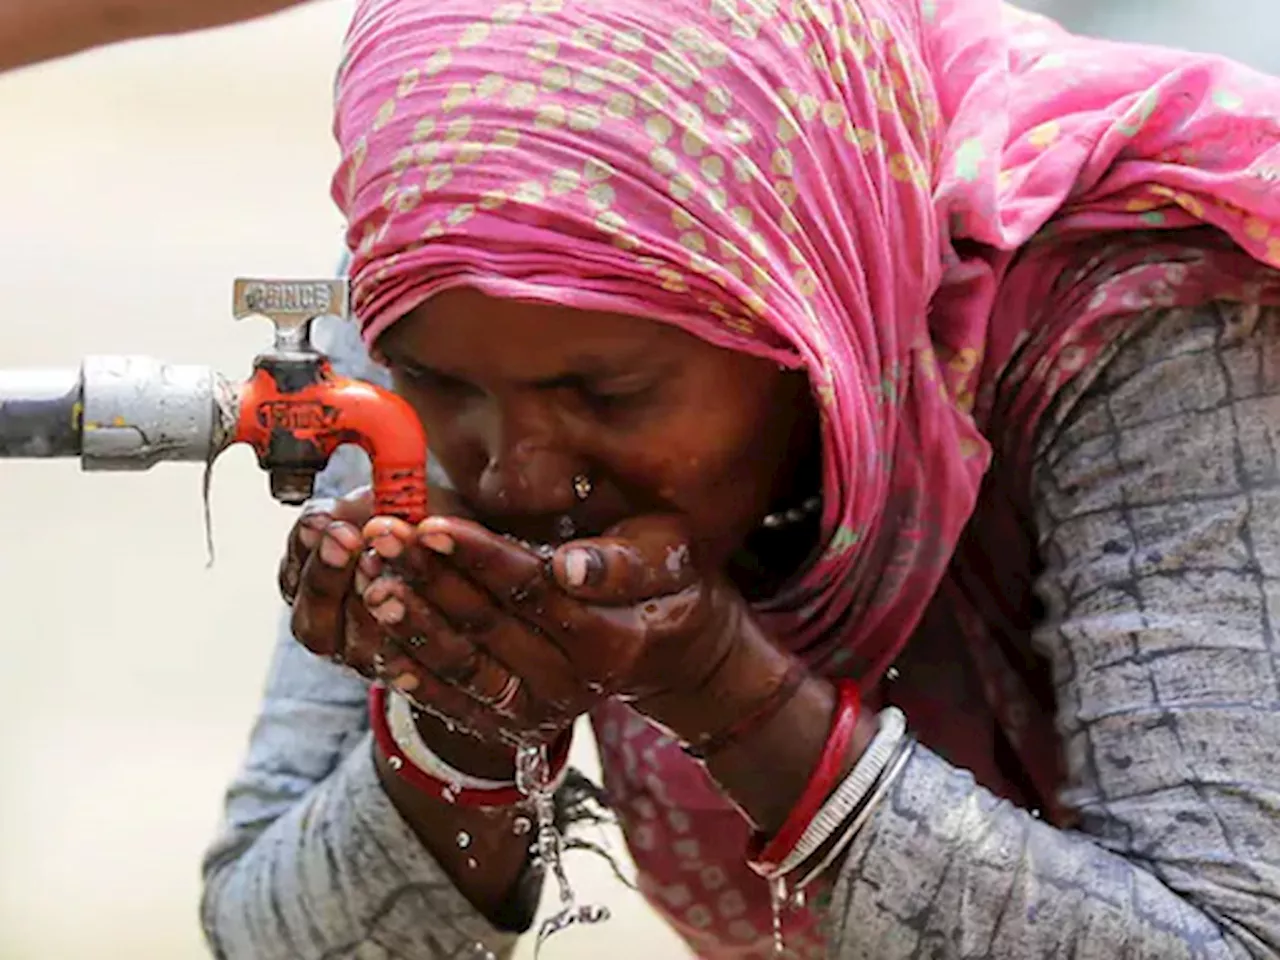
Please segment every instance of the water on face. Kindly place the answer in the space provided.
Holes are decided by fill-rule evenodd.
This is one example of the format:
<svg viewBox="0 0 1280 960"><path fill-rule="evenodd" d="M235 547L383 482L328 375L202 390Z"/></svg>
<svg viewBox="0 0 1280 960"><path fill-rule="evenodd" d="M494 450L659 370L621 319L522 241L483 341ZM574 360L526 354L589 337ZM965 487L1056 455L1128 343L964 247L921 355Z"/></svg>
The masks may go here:
<svg viewBox="0 0 1280 960"><path fill-rule="evenodd" d="M577 533L576 522L567 514L559 517L556 523L557 529L557 535L564 541L573 540Z"/></svg>

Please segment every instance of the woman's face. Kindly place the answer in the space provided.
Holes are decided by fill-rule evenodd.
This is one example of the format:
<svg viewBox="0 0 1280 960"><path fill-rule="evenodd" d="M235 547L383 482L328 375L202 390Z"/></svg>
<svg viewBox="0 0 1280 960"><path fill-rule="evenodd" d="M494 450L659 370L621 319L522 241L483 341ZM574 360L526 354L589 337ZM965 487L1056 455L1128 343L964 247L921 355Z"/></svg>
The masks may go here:
<svg viewBox="0 0 1280 960"><path fill-rule="evenodd" d="M645 513L674 512L684 515L704 562L722 566L769 510L793 505L815 491L796 489L793 466L812 449L816 421L804 374L781 371L775 364L717 348L673 326L626 316L496 299L466 288L438 295L391 327L376 346L393 373L396 390L414 406L427 431L430 449L478 520L492 528L532 542L557 543L569 537L596 535L622 519ZM581 499L582 485L579 476L590 480L590 495Z"/></svg>

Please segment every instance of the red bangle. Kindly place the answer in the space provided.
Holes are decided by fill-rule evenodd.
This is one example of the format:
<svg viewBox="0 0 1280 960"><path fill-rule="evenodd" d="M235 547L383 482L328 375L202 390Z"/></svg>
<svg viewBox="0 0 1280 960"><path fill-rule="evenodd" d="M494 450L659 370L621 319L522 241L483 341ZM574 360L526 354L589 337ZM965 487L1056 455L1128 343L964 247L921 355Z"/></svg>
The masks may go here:
<svg viewBox="0 0 1280 960"><path fill-rule="evenodd" d="M822 752L803 792L783 825L771 840L761 833L754 834L748 848L748 862L752 869L763 876L770 876L796 845L838 783L861 711L861 697L857 684L851 680L842 680L837 683L838 700L830 731Z"/></svg>
<svg viewBox="0 0 1280 960"><path fill-rule="evenodd" d="M471 807L498 807L515 805L528 799L514 785L497 789L457 788L445 781L423 770L401 751L392 734L387 718L387 688L375 682L370 688L368 700L370 725L375 742L399 777L415 788L437 799L460 806ZM552 744L550 754L553 781L558 780L568 762L572 739L572 727Z"/></svg>

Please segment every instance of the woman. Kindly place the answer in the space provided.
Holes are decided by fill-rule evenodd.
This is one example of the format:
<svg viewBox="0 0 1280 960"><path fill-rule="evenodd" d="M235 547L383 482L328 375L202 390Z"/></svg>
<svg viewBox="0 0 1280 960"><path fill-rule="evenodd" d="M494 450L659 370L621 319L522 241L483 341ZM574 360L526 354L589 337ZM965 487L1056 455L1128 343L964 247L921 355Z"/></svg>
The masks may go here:
<svg viewBox="0 0 1280 960"><path fill-rule="evenodd" d="M808 898L778 911L785 950L815 958L1280 957L1279 692L1270 618L1280 551L1274 426L1280 422L1280 349L1275 338L1280 84L1221 60L1082 40L987 0L759 3L533 0L490 7L462 0L365 0L356 13L336 91L337 200L348 220L354 305L364 342L421 417L448 484L420 527L369 514L367 495L318 505L297 526L280 574L295 637L280 650L245 772L230 795L228 831L206 862L205 928L222 957L503 956L529 922L538 887L512 744L546 744L559 768L573 719L589 713L600 743L606 785L650 901L703 958L771 956L778 895Z"/></svg>

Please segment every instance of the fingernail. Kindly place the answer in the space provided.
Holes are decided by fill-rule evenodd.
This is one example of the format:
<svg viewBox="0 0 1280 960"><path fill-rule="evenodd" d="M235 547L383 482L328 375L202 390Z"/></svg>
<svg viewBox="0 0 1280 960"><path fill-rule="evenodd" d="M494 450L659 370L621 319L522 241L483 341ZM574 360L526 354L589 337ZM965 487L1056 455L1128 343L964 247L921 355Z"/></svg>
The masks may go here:
<svg viewBox="0 0 1280 960"><path fill-rule="evenodd" d="M318 531L323 531L332 521L332 516L327 512L319 510L310 510L303 513L300 519L301 525L306 529L310 529Z"/></svg>
<svg viewBox="0 0 1280 960"><path fill-rule="evenodd" d="M359 563L359 569L370 579L375 578L381 574L383 570L382 560L374 550L367 550L362 553Z"/></svg>
<svg viewBox="0 0 1280 960"><path fill-rule="evenodd" d="M362 598L368 607L372 608L382 604L391 594L391 582L384 578L375 578L360 591Z"/></svg>
<svg viewBox="0 0 1280 960"><path fill-rule="evenodd" d="M447 534L436 532L422 534L421 541L424 546L434 552L444 555L450 555L454 552L456 544L452 537Z"/></svg>
<svg viewBox="0 0 1280 960"><path fill-rule="evenodd" d="M393 559L399 556L403 551L403 544L397 537L388 534L376 537L372 542L372 546L379 556L388 559Z"/></svg>
<svg viewBox="0 0 1280 960"><path fill-rule="evenodd" d="M573 587L580 587L585 585L589 582L596 582L603 571L603 566L597 553L592 550L576 548L568 551L564 560L565 579L568 586Z"/></svg>
<svg viewBox="0 0 1280 960"><path fill-rule="evenodd" d="M347 549L331 536L325 535L320 543L319 552L321 559L328 565L335 568L342 568L346 566L350 558L350 554Z"/></svg>
<svg viewBox="0 0 1280 960"><path fill-rule="evenodd" d="M397 624L403 620L405 613L405 606L401 601L395 598L389 598L371 610L372 616L381 624L385 626Z"/></svg>
<svg viewBox="0 0 1280 960"><path fill-rule="evenodd" d="M316 529L304 523L299 529L299 540L304 547L309 550L313 550L320 541L322 535L322 529Z"/></svg>

